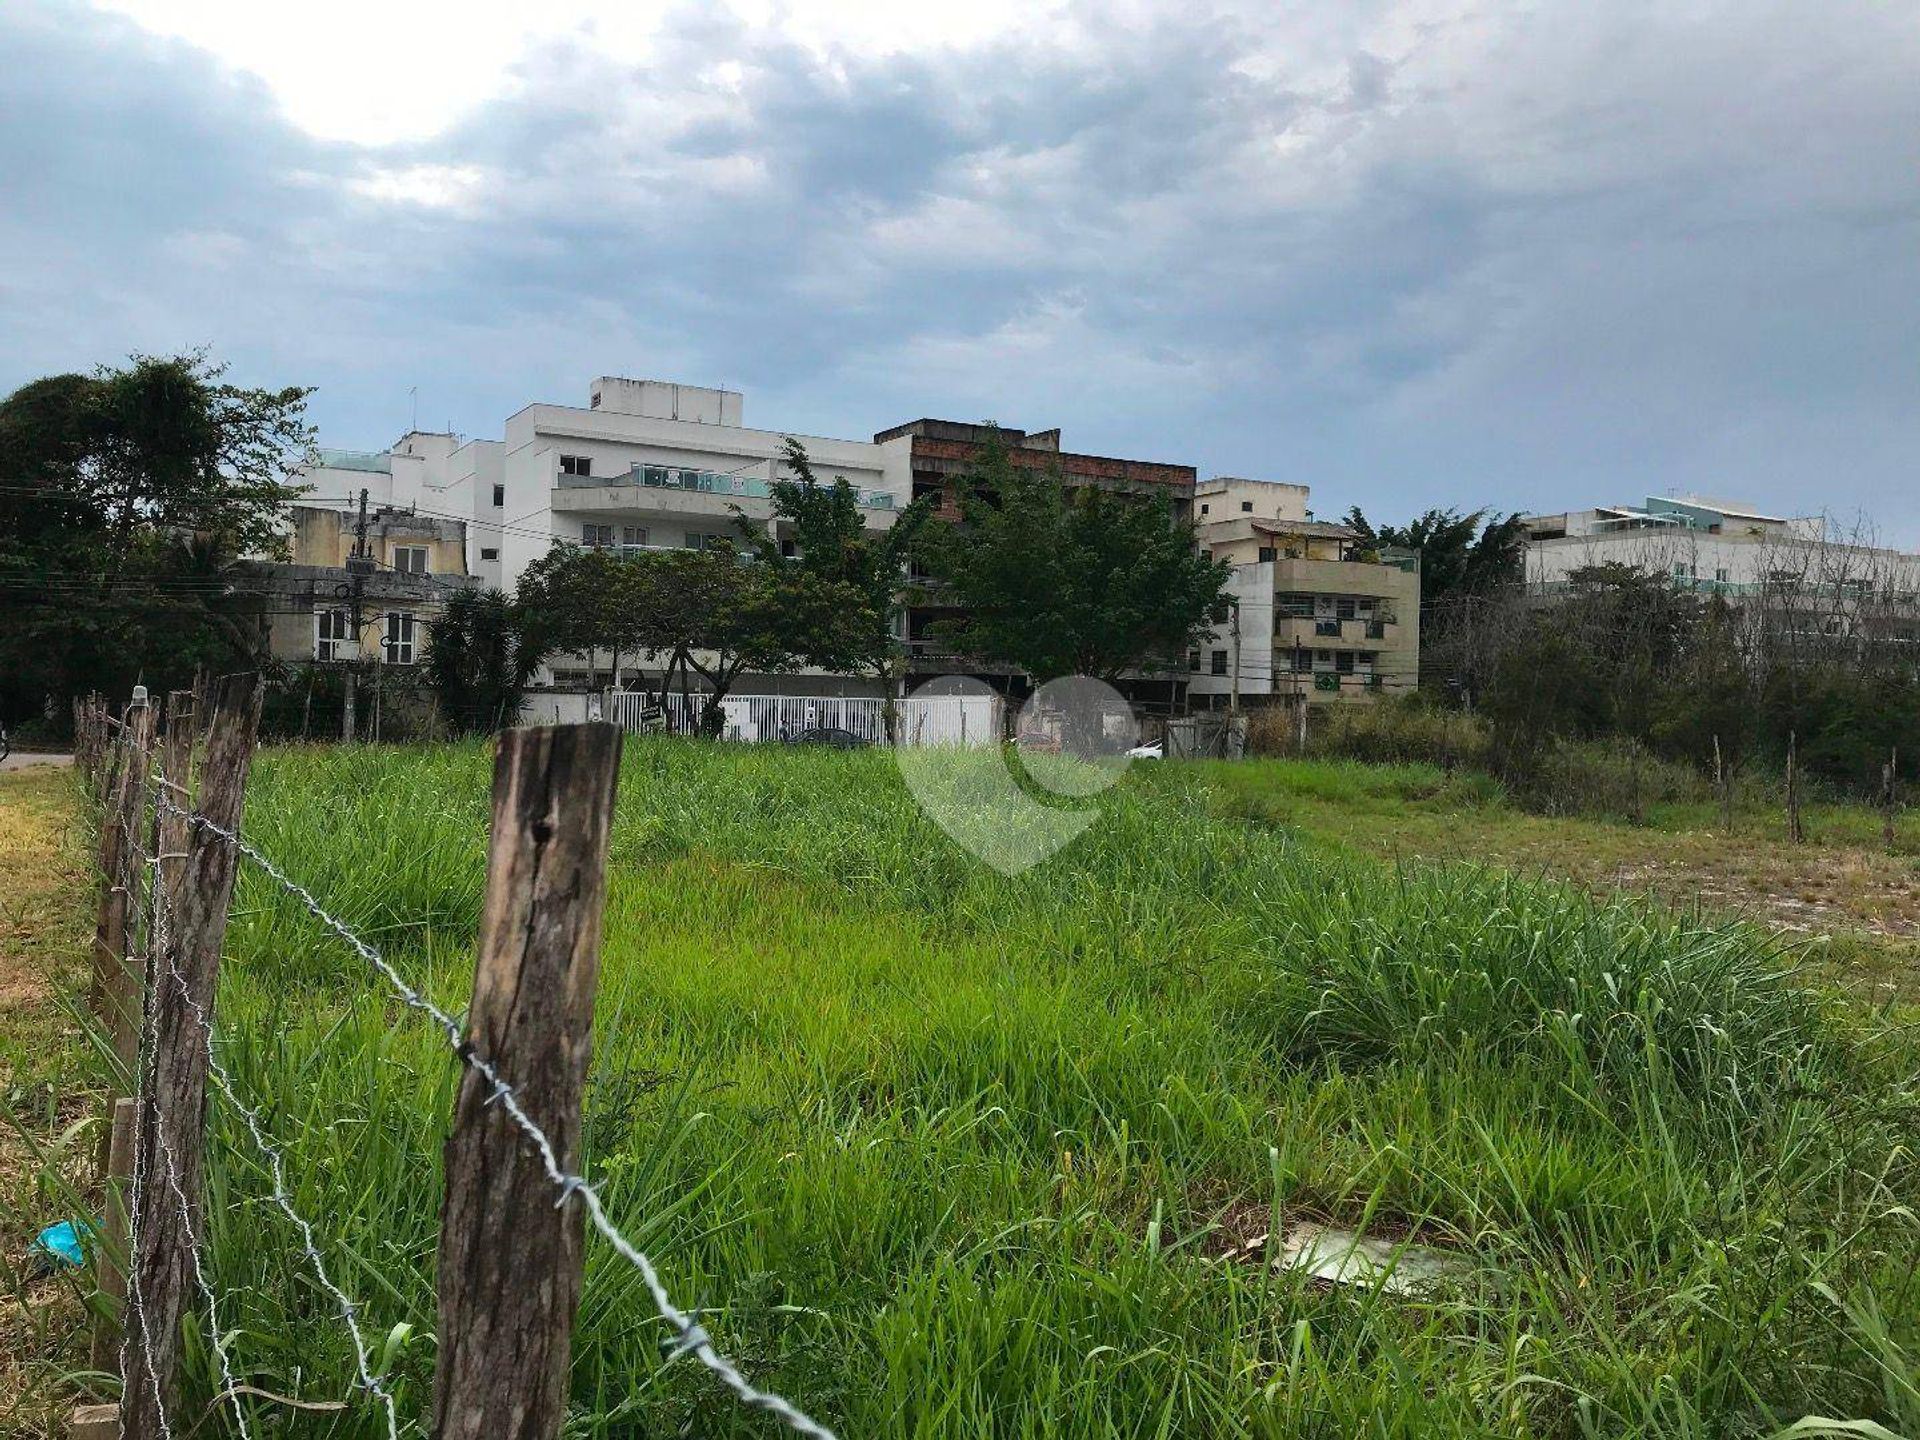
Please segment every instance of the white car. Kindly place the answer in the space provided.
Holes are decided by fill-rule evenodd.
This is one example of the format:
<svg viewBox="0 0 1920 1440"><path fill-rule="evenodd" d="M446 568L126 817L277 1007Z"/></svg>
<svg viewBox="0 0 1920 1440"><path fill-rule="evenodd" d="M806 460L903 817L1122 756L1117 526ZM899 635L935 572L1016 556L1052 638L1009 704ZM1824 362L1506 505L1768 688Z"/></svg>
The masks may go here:
<svg viewBox="0 0 1920 1440"><path fill-rule="evenodd" d="M1163 751L1164 741L1156 741L1139 745L1128 750L1126 754L1128 759L1157 759L1164 758Z"/></svg>

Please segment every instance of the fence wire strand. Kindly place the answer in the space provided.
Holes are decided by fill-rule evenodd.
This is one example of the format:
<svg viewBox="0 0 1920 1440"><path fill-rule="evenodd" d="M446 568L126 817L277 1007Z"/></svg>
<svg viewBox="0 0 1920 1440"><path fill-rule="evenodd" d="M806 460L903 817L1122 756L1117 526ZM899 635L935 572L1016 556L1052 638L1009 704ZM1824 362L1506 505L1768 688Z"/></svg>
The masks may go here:
<svg viewBox="0 0 1920 1440"><path fill-rule="evenodd" d="M311 1223L294 1208L286 1183L283 1153L267 1138L257 1111L240 1098L231 1074L217 1057L212 1019L192 995L183 976L164 947L155 953L169 956L168 970L181 999L196 1018L205 1048L209 1072L224 1098L243 1118L251 1138L268 1163L275 1204L300 1233L303 1253L318 1281L336 1305L353 1344L361 1387L381 1399L385 1410L389 1440L398 1440L399 1425L394 1397L373 1372L372 1356L357 1318L358 1307L329 1274ZM213 1293L202 1276L201 1286L215 1323L215 1345L221 1358L223 1376L238 1416L240 1402L233 1392L237 1381L226 1365ZM194 1261L197 1273L201 1262L196 1247ZM164 913L164 898L155 913Z"/></svg>
<svg viewBox="0 0 1920 1440"><path fill-rule="evenodd" d="M196 1232L191 1205L179 1178L180 1167L170 1144L160 1107L154 1106L155 1143L186 1234L194 1279L207 1307L211 1339L217 1362L242 1440L252 1440L235 1388L237 1382L232 1370L220 1318L218 1301L204 1269L200 1234ZM161 880L160 865L164 856L157 853L150 863L153 868L153 899L150 950L156 956L167 956L169 970L183 998L191 1002L185 982L172 958L168 941L168 907L165 887Z"/></svg>
<svg viewBox="0 0 1920 1440"><path fill-rule="evenodd" d="M123 1387L131 1366L133 1327L127 1323L129 1312L137 1323L143 1344L144 1368L151 1387L158 1425L164 1440L172 1440L171 1426L157 1370L152 1362L154 1347L139 1276L140 1220L144 1189L144 1178L138 1134L144 1125L142 1109L152 1108L157 1128L158 1110L152 1098L151 1087L154 1059L152 1005L143 1001L137 1068L134 1161L128 1185L126 1254L125 1259L126 1296L122 1311L120 1365ZM157 891L159 857L149 862L154 866ZM150 931L148 950L153 948Z"/></svg>
<svg viewBox="0 0 1920 1440"><path fill-rule="evenodd" d="M756 1388L729 1358L720 1353L698 1316L676 1307L652 1261L609 1218L592 1183L562 1166L550 1137L522 1106L514 1089L462 1036L460 1022L408 983L381 953L330 912L312 894L237 832L179 807L159 793L158 807L230 844L300 902L308 912L383 977L405 1005L429 1017L442 1030L457 1057L490 1084L488 1103L498 1103L536 1149L545 1173L558 1189L557 1207L577 1196L599 1234L638 1271L659 1315L675 1333L665 1347L668 1361L690 1354L719 1379L743 1406L771 1414L796 1433L817 1440L837 1440L835 1433L777 1393Z"/></svg>

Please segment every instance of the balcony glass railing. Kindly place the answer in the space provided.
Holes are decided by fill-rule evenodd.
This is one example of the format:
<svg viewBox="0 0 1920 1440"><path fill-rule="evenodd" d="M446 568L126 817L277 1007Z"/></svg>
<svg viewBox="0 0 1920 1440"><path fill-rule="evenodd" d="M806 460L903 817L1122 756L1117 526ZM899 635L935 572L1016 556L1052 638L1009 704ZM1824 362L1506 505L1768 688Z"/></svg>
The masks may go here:
<svg viewBox="0 0 1920 1440"><path fill-rule="evenodd" d="M771 493L769 482L763 479L683 467L636 465L623 474L597 477L559 474L556 483L561 488L592 488L624 486L717 495L733 498L768 498ZM858 491L857 501L863 508L896 509L895 498L887 492Z"/></svg>
<svg viewBox="0 0 1920 1440"><path fill-rule="evenodd" d="M323 468L374 473L391 473L391 455L387 452L378 452L320 448L317 452L317 465Z"/></svg>

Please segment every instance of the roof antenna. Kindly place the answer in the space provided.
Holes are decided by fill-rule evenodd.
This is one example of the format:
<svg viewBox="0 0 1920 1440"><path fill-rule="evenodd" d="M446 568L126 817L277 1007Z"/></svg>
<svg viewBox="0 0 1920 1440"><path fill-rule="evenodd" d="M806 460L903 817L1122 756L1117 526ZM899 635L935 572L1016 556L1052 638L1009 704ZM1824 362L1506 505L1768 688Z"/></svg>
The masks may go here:
<svg viewBox="0 0 1920 1440"><path fill-rule="evenodd" d="M418 413L417 398L417 385L409 388L409 392L411 404L410 417L410 433L417 431L417 417Z"/></svg>

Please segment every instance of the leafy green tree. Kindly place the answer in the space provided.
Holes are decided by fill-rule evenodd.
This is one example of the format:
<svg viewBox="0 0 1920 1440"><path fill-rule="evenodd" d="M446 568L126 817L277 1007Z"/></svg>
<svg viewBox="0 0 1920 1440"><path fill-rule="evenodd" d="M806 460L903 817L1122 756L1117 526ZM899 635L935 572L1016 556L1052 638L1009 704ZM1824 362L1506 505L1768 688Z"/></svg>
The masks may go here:
<svg viewBox="0 0 1920 1440"><path fill-rule="evenodd" d="M834 670L850 670L870 638L873 618L862 593L848 582L830 579L797 567L775 567L748 561L723 548L661 555L684 628L677 641L682 661L708 685L700 726L705 733L718 734L722 723L721 703L744 673L788 673L810 663Z"/></svg>
<svg viewBox="0 0 1920 1440"><path fill-rule="evenodd" d="M0 670L11 682L3 702L16 709L45 707L64 713L66 697L91 688L118 695L140 678L155 689L185 683L196 666L258 663L264 653L260 581L238 557L282 551L284 506L299 493L284 477L312 445L303 389L248 389L224 383L223 368L197 355L134 358L126 367L36 380L0 402Z"/></svg>
<svg viewBox="0 0 1920 1440"><path fill-rule="evenodd" d="M631 557L609 550L558 543L524 570L516 588L518 622L533 666L557 654L588 654L597 650L609 652L617 669L622 654L637 654L658 648L653 630L663 601L655 591L654 571L645 563L651 556Z"/></svg>
<svg viewBox="0 0 1920 1440"><path fill-rule="evenodd" d="M515 605L497 592L461 591L451 594L440 617L431 624L426 670L444 722L457 733L485 733L515 722L532 668Z"/></svg>
<svg viewBox="0 0 1920 1440"><path fill-rule="evenodd" d="M731 548L645 552L637 556L560 545L523 572L516 601L529 667L559 653L583 653L598 649L651 658L659 672L663 699L677 678L700 677L708 686L701 726L712 733L720 728L720 702L744 673L784 673L810 663L841 670L853 668L873 628L863 594L847 582L828 579L802 567L765 565L739 555Z"/></svg>
<svg viewBox="0 0 1920 1440"><path fill-rule="evenodd" d="M1349 510L1345 523L1357 532L1366 548L1399 547L1421 553L1422 608L1429 610L1463 597L1484 597L1517 587L1523 581L1526 537L1521 517L1513 515L1502 517L1483 509L1463 514L1450 509L1430 510L1405 526L1373 526L1357 506Z"/></svg>
<svg viewBox="0 0 1920 1440"><path fill-rule="evenodd" d="M845 626L836 624L815 636L823 645L802 655L805 662L822 668L847 670L879 680L885 697L887 733L892 736L896 730L895 693L905 672L905 650L896 632L904 603L907 564L936 501L924 496L901 511L887 530L869 531L854 488L843 476L826 485L817 479L804 443L791 437L785 442L786 462L798 478L775 480L770 487L774 525L759 528L736 509L736 524L750 553L769 568L787 569L851 588L860 595L864 627L847 649ZM777 529L784 523L796 553L786 556Z"/></svg>
<svg viewBox="0 0 1920 1440"><path fill-rule="evenodd" d="M1191 525L1175 521L1166 498L1117 495L1089 487L1071 491L1057 470L1039 471L1013 464L1006 446L994 436L963 480L958 495L961 520L955 525L929 527L923 561L962 609L959 617L935 628L958 649L986 661L1015 665L1039 680L1079 674L1112 682L1128 671L1175 663L1227 614L1231 566L1200 553Z"/></svg>

